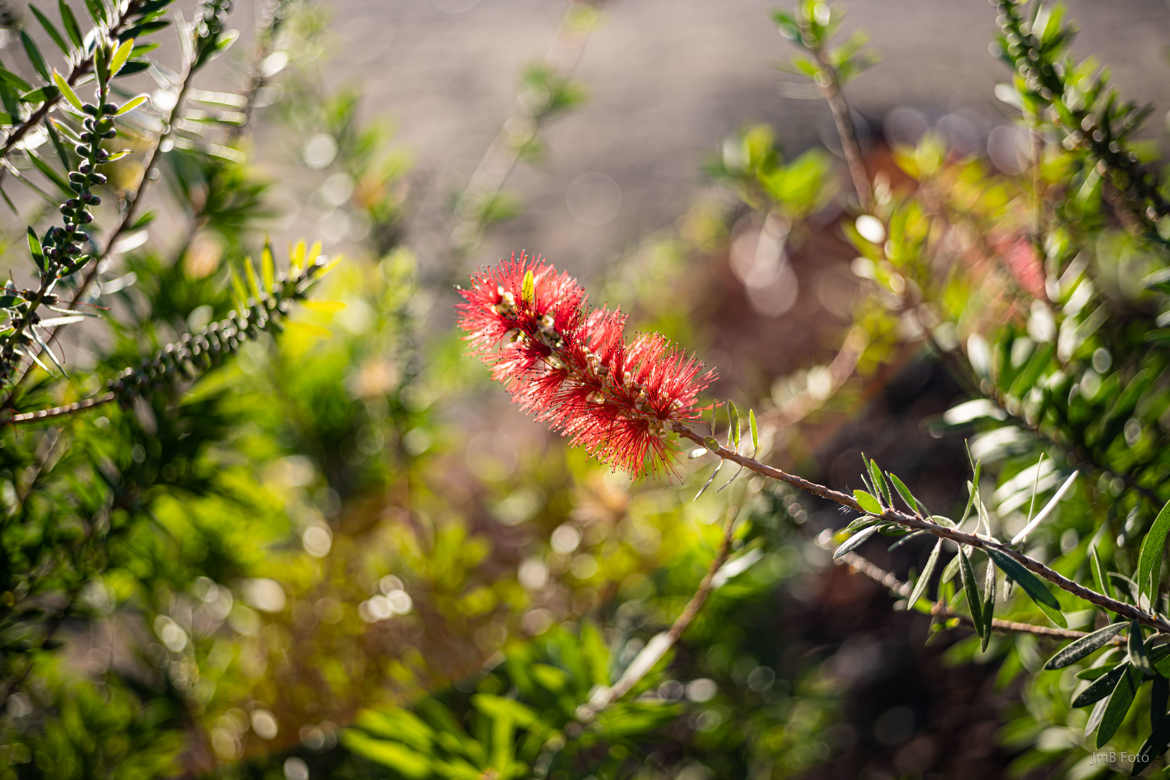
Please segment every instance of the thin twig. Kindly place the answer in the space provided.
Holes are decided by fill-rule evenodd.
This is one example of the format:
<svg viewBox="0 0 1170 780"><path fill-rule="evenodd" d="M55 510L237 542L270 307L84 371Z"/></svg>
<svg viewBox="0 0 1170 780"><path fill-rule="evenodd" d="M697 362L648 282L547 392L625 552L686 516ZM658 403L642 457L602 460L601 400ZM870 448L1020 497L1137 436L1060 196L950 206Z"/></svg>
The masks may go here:
<svg viewBox="0 0 1170 780"><path fill-rule="evenodd" d="M580 736L601 713L628 694L654 667L677 642L695 620L715 588L717 575L729 557L735 524L739 511L739 504L727 506L723 528L723 535L717 552L693 595L667 631L652 638L626 669L620 678L611 686L596 690L588 701L576 709L574 720L563 730L565 739L574 739ZM534 764L539 777L546 776L555 754L563 743L550 740Z"/></svg>
<svg viewBox="0 0 1170 780"><path fill-rule="evenodd" d="M866 577L904 599L911 597L912 587L898 579L895 575L855 552L846 552L834 559L835 563L846 566L851 570ZM1075 630L993 618L992 629L1007 633L1025 633L1034 635L1064 639L1076 639L1086 636L1085 632ZM956 618L969 627L974 627L974 622L969 615L951 609L940 603L936 603L932 610L931 615L949 619ZM835 547L826 539L817 538L814 542L825 551L832 552ZM1122 640L1118 639L1114 642L1119 644Z"/></svg>
<svg viewBox="0 0 1170 780"><path fill-rule="evenodd" d="M112 402L117 398L113 392L106 392L99 395L68 404L34 411L17 414L12 416L9 422L13 424L36 422L55 417L65 416L90 409Z"/></svg>
<svg viewBox="0 0 1170 780"><path fill-rule="evenodd" d="M254 53L248 85L244 93L244 103L242 109L242 121L230 129L227 136L227 145L235 145L250 126L253 116L258 95L270 80L264 71L264 61L272 54L277 35L287 16L287 7L289 0L272 0L267 11L267 18L262 26Z"/></svg>
<svg viewBox="0 0 1170 780"><path fill-rule="evenodd" d="M984 551L992 550L1011 558L1025 568L1074 596L1107 610L1163 632L1170 632L1170 623L1156 614L1147 612L1081 585L1004 542L935 523L919 515L912 515L889 507L876 517L914 531L923 531L938 537ZM735 462L758 474L796 487L804 491L863 514L869 514L852 496L727 449L712 438L702 436L683 424L675 423L671 428L678 434L704 447L721 458Z"/></svg>
<svg viewBox="0 0 1170 780"><path fill-rule="evenodd" d="M96 280L104 262L111 254L117 242L132 224L154 170L161 158L163 144L172 134L194 75L194 52L186 62L175 104L168 114L161 131L154 142L137 187L128 201L120 222L106 241L104 247L84 275L81 282L71 297L67 308L72 309L79 303ZM20 386L27 378L36 364L34 360L29 360L12 386L0 408L8 407L17 394ZM44 341L46 345L53 345L60 332L60 326L53 329Z"/></svg>
<svg viewBox="0 0 1170 780"><path fill-rule="evenodd" d="M24 120L12 127L0 148L0 159L5 159L21 139L31 130L40 124L56 106L63 96L58 92L47 99L31 114ZM73 88L81 79L92 71L96 47L94 51L74 65L64 79ZM130 2L120 16L106 27L111 38L116 39L126 26L129 18L138 8L141 2ZM4 168L0 166L0 178L2 178Z"/></svg>
<svg viewBox="0 0 1170 780"><path fill-rule="evenodd" d="M871 211L873 204L873 191L860 148L858 137L848 104L842 91L839 74L830 62L823 44L808 49L818 64L821 77L815 80L830 110L842 147L842 151L851 180L863 211Z"/></svg>

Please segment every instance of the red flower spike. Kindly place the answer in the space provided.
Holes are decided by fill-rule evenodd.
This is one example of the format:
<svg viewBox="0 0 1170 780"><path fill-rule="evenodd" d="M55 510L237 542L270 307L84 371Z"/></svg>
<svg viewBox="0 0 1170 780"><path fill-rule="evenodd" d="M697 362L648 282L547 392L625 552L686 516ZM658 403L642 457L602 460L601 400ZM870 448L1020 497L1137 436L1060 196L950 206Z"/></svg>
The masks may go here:
<svg viewBox="0 0 1170 780"><path fill-rule="evenodd" d="M625 315L618 310L588 309L585 292L570 275L558 272L541 258L532 259L523 253L471 277L471 287L459 291L465 301L458 305L459 321L473 352L492 368L493 378L502 382L522 409L611 466L639 475L670 468L670 453L665 440L672 423L698 419L697 397L717 376L659 334L642 334L627 345L624 339Z"/></svg>

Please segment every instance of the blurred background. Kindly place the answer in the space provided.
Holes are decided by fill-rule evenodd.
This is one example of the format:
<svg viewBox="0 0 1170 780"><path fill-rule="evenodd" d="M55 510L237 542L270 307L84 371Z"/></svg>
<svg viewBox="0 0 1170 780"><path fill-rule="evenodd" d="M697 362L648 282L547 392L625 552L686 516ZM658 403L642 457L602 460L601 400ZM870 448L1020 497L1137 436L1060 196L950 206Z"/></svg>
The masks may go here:
<svg viewBox="0 0 1170 780"><path fill-rule="evenodd" d="M1011 732L1022 688L1000 652L978 657L962 631L934 633L926 616L894 611L885 589L832 563L815 539L845 523L842 513L749 480L692 501L710 468L680 458L679 475L634 482L595 463L519 413L462 346L453 311L468 273L525 248L579 277L596 302L623 307L638 328L663 332L721 372L713 394L757 409L766 458L844 489L858 487L862 451L903 477L929 505L952 507L968 468L962 437L941 432L939 416L965 396L913 331L869 300L843 225L851 194L831 117L817 88L788 64L793 53L770 19L772 4L753 2L482 0L288 2L287 19L269 44L258 48L269 4L240 2L228 20L243 35L203 77L205 90L237 89L253 67L266 75L245 149L247 181L263 182L254 204L238 198L194 218L178 206L151 231L165 251L126 258L137 274L171 268L149 296L161 335L210 315L180 289L227 298L226 265L270 240L278 248L303 239L345 258L276 345L260 344L197 385L184 403L213 434L196 443L174 431L177 474L198 473L216 489L153 499L152 521L83 592L91 615L67 626L63 652L33 689L10 698L9 715L84 678L94 687L88 704L6 744L10 757L57 755L59 776L82 775L97 755L125 776L320 777L440 776L432 735L408 739L419 711L504 722L493 708L508 690L530 691L560 717L618 672L682 609L716 552L722 509L741 487L747 521L738 564L668 660L644 682L661 708L623 709L578 745L532 752L564 777L991 776L1044 764L1034 733ZM909 181L891 150L927 140L1009 178L1024 172L1029 139L996 91L1007 72L988 50L997 26L989 3L845 2L844 37L864 29L878 62L847 85L868 169L890 188ZM1082 32L1074 49L1106 61L1120 90L1136 100L1170 104L1165 38L1170 6L1150 0L1116 6L1079 0L1068 5ZM102 677L166 694L169 708L143 713ZM167 188L186 204L214 190L176 158L163 178L203 184ZM926 546L874 557L904 578ZM776 188L755 192L761 150ZM508 723L549 716L535 706Z"/></svg>

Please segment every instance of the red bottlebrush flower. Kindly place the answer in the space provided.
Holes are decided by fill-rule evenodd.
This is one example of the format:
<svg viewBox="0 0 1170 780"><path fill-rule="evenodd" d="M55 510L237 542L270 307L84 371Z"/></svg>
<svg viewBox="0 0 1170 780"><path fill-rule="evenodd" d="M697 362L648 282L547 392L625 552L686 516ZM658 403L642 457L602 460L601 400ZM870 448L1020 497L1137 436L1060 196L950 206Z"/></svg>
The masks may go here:
<svg viewBox="0 0 1170 780"><path fill-rule="evenodd" d="M503 383L517 403L526 411L606 463L639 476L669 466L670 457L665 438L672 423L696 420L698 395L715 380L715 373L658 334L641 334L627 345L624 338L625 315L615 309L588 309L586 293L569 274L560 273L541 258L532 259L523 253L473 276L471 286L460 291L465 301L458 305L459 322L474 353L493 369L493 377Z"/></svg>

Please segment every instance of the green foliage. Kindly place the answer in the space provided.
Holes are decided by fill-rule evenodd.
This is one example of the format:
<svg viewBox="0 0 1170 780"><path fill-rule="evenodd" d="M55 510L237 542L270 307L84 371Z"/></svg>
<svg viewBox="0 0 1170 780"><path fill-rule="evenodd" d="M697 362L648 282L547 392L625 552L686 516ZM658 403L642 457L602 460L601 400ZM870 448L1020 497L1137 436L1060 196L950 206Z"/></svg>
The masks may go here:
<svg viewBox="0 0 1170 780"><path fill-rule="evenodd" d="M613 776L638 765L637 742L677 716L679 704L650 696L612 706L583 731L576 714L582 703L615 681L610 677L615 663L597 627L586 622L576 635L562 628L548 632L537 641L509 650L500 664L477 682L473 693L443 692L414 703L410 710L398 709L367 712L357 718L355 728L342 735L342 743L356 754L389 769L394 777L476 778L488 774L499 777L572 777L590 771ZM643 678L643 690L658 685L660 674Z"/></svg>

